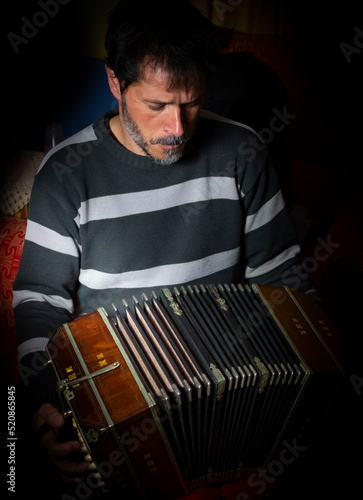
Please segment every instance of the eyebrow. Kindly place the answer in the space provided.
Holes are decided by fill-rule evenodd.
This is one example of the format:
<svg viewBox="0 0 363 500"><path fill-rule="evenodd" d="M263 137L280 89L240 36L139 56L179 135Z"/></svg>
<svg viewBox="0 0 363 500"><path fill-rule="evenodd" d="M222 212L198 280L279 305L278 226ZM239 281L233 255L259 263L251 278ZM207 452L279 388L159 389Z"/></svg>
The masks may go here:
<svg viewBox="0 0 363 500"><path fill-rule="evenodd" d="M149 99L142 99L143 102L156 105L165 105L174 104L174 101L165 101ZM184 105L196 103L202 100L203 98L203 96L198 96L198 97L192 100L185 103L180 104L183 105Z"/></svg>

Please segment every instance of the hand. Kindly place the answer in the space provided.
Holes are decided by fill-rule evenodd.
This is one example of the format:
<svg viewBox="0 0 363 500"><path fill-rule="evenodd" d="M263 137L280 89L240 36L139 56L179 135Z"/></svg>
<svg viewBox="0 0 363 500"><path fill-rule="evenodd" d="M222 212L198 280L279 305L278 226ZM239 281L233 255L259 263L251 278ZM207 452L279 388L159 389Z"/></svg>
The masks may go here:
<svg viewBox="0 0 363 500"><path fill-rule="evenodd" d="M33 425L36 432L44 423L51 427L40 439L40 444L47 459L51 461L58 470L63 481L68 483L71 482L76 482L77 478L83 476L87 473L89 465L87 462L78 462L76 456L82 446L78 440L73 440L62 442L59 439L59 432L65 423L64 418L56 407L46 402L33 417Z"/></svg>

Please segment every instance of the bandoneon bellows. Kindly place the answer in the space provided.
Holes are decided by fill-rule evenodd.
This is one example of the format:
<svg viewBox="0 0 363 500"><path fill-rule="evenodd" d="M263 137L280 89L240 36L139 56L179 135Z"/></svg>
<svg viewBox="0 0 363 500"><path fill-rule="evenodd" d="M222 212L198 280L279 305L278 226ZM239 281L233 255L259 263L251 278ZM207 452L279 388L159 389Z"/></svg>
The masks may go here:
<svg viewBox="0 0 363 500"><path fill-rule="evenodd" d="M101 485L109 491L118 490L122 498L173 499L199 487L236 480L263 470L285 447L305 446L341 381L342 370L338 360L342 347L336 330L315 301L302 293L283 287L227 285L200 285L163 290L159 295L143 296L142 300L114 305L114 314L109 315L101 308L59 328L49 342L47 349L58 379L58 389L66 409L73 414L88 459L98 468Z"/></svg>

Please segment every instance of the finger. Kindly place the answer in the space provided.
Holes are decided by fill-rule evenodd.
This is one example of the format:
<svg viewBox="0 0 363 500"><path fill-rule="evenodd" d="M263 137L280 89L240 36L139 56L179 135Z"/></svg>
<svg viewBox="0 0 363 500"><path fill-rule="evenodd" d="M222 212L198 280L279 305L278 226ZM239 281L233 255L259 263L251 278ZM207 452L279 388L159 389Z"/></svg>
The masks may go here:
<svg viewBox="0 0 363 500"><path fill-rule="evenodd" d="M81 446L80 442L76 440L63 442L58 441L57 435L55 431L51 430L46 433L40 440L40 443L47 456L51 459L65 458L74 453L80 450Z"/></svg>
<svg viewBox="0 0 363 500"><path fill-rule="evenodd" d="M40 426L45 423L49 425L55 429L61 428L64 424L64 418L57 408L49 403L45 403L47 404L42 405L38 412L34 415L33 423L35 430L38 430Z"/></svg>
<svg viewBox="0 0 363 500"><path fill-rule="evenodd" d="M60 475L65 482L74 482L76 479L85 475L89 469L89 463L85 462L79 462L75 453L80 450L81 445L79 441L57 442L57 435L55 431L51 430L42 437L40 441L41 445L46 456L51 461L58 471Z"/></svg>
<svg viewBox="0 0 363 500"><path fill-rule="evenodd" d="M57 466L59 472L62 477L68 479L68 481L73 481L77 479L85 476L89 471L89 463L85 462L78 463L69 461L58 461Z"/></svg>

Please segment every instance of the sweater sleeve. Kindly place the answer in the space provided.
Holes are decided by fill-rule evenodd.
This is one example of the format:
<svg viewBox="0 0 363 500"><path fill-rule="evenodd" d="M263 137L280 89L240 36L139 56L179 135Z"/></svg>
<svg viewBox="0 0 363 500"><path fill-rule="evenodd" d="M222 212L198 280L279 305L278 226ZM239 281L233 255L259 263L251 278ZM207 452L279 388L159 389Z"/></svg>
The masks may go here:
<svg viewBox="0 0 363 500"><path fill-rule="evenodd" d="M29 210L29 215L23 253L13 289L13 304L17 335L19 368L21 381L31 394L30 400L33 412L44 402L56 403L56 386L51 367L43 368L46 361L45 347L50 337L58 326L71 320L74 309L73 301L77 284L80 263L80 245L77 226L75 221L76 209L75 197L71 187L63 185L46 164L35 178Z"/></svg>
<svg viewBox="0 0 363 500"><path fill-rule="evenodd" d="M299 274L298 256L300 249L294 228L290 219L274 168L267 152L267 148L256 141L256 149L249 148L249 156L241 159L248 164L241 182L241 194L243 207L245 215L244 242L245 242L244 253L245 262L244 279L245 283L269 284L277 286L292 286L306 292L311 287L306 275Z"/></svg>

